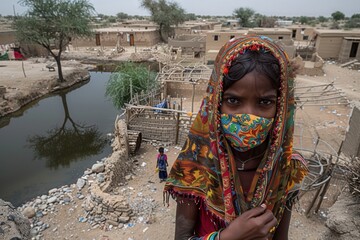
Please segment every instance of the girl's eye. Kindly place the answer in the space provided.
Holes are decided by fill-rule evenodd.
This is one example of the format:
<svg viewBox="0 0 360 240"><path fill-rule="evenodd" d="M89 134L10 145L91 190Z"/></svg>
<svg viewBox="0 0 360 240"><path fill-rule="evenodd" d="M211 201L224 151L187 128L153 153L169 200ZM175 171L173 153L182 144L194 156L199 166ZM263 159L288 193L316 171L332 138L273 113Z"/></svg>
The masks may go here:
<svg viewBox="0 0 360 240"><path fill-rule="evenodd" d="M260 105L264 105L267 106L275 104L275 101L270 99L261 99L259 102Z"/></svg>
<svg viewBox="0 0 360 240"><path fill-rule="evenodd" d="M238 105L240 103L239 99L231 97L227 97L229 98L225 98L225 102L232 105Z"/></svg>

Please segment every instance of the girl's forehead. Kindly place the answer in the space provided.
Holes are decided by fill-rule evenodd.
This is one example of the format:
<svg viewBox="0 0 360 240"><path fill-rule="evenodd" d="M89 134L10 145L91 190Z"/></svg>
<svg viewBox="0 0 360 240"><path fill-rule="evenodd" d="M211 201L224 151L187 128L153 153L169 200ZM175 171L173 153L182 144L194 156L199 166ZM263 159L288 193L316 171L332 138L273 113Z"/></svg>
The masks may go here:
<svg viewBox="0 0 360 240"><path fill-rule="evenodd" d="M240 91L240 92L244 92L249 95L256 94L260 92L264 93L267 92L276 91L277 90L273 85L270 79L266 76L255 71L254 71L247 74L242 78L234 82L224 93L229 92L234 93Z"/></svg>

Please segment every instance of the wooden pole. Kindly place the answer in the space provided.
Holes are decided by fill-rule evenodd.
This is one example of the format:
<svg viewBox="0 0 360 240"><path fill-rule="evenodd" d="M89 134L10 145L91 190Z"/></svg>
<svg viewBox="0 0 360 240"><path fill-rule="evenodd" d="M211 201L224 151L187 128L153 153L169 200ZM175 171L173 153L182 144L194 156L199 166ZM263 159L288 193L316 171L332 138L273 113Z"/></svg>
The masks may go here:
<svg viewBox="0 0 360 240"><path fill-rule="evenodd" d="M22 58L22 68L24 76L26 79L26 75L24 67L24 62Z"/></svg>
<svg viewBox="0 0 360 240"><path fill-rule="evenodd" d="M156 110L160 110L166 112L178 112L187 114L189 112L184 111L174 110L175 109L160 108L148 106L138 106L130 104L125 103L124 105L128 108L145 109ZM198 113L192 113L193 115Z"/></svg>
<svg viewBox="0 0 360 240"><path fill-rule="evenodd" d="M180 98L180 110L184 109L183 108L183 100L181 96Z"/></svg>
<svg viewBox="0 0 360 240"><path fill-rule="evenodd" d="M191 112L193 112L194 107L194 103L195 89L195 83L193 83L192 94L192 99Z"/></svg>
<svg viewBox="0 0 360 240"><path fill-rule="evenodd" d="M130 79L130 93L131 101L133 98L133 92L132 79Z"/></svg>
<svg viewBox="0 0 360 240"><path fill-rule="evenodd" d="M178 144L179 138L179 133L180 117L180 112L177 112L176 128L175 144ZM180 111L180 106L178 106L178 110Z"/></svg>

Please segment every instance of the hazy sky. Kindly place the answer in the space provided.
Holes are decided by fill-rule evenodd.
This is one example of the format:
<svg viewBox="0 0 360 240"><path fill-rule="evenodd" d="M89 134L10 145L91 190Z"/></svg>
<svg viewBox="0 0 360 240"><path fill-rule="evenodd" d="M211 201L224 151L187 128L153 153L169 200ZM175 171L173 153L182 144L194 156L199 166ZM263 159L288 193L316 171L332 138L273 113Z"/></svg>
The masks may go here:
<svg viewBox="0 0 360 240"><path fill-rule="evenodd" d="M321 16L330 17L332 12L339 11L343 12L345 16L350 17L355 13L360 13L360 0L177 0L176 2L188 13L194 13L200 15L232 15L235 8L244 7L248 7L253 9L258 13L269 16L273 15L280 16ZM116 13L123 12L132 15L149 15L149 13L144 9L140 7L140 0L89 0L93 5L98 13L109 15L116 15ZM0 15L13 15L13 6L15 6L16 13L21 14L26 10L18 4L19 0L0 0Z"/></svg>

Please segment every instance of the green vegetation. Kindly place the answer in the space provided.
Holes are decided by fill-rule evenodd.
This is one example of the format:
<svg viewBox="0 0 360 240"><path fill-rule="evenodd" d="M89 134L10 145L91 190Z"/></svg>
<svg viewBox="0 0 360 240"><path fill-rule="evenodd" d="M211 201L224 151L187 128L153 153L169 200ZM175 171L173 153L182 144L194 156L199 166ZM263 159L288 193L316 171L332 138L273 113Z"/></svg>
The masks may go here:
<svg viewBox="0 0 360 240"><path fill-rule="evenodd" d="M333 20L337 22L337 21L345 19L345 17L344 13L340 12L341 11L337 11L331 14L331 15L333 19Z"/></svg>
<svg viewBox="0 0 360 240"><path fill-rule="evenodd" d="M61 65L61 54L68 44L71 38L91 35L91 30L90 26L91 16L94 10L93 6L87 0L65 0L61 1L55 0L48 0L44 1L34 0L21 0L20 3L29 9L24 16L17 16L14 21L13 25L17 32L17 38L20 42L27 43L33 43L38 44L47 49L49 53L53 56L57 64L59 81L61 82L65 81L63 77Z"/></svg>
<svg viewBox="0 0 360 240"><path fill-rule="evenodd" d="M123 107L125 103L129 102L131 98L132 94L139 93L142 91L147 92L156 88L157 86L156 77L156 73L148 70L145 66L134 63L128 62L117 67L117 68L111 75L106 87L106 96L111 99L115 107L119 109Z"/></svg>
<svg viewBox="0 0 360 240"><path fill-rule="evenodd" d="M164 42L167 42L167 38L170 36L172 31L171 27L173 24L177 26L185 21L186 17L185 10L180 7L177 3L173 2L168 3L166 0L142 0L141 6L150 11L151 15L151 20L159 25L159 31L162 38Z"/></svg>
<svg viewBox="0 0 360 240"><path fill-rule="evenodd" d="M255 11L253 9L249 8L242 8L242 7L234 10L234 13L235 17L239 18L241 26L246 27L252 27L252 26L249 20L255 13Z"/></svg>
<svg viewBox="0 0 360 240"><path fill-rule="evenodd" d="M360 14L355 14L353 15L352 15L350 19L346 22L344 27L346 28L344 29L360 28Z"/></svg>

